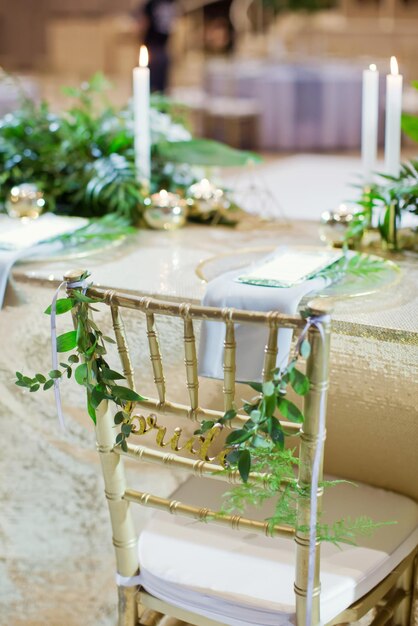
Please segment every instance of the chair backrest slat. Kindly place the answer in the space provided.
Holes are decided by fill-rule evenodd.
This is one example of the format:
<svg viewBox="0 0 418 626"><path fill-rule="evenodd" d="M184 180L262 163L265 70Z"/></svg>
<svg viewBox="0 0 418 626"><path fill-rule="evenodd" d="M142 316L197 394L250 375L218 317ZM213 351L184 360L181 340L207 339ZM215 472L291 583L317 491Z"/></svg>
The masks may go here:
<svg viewBox="0 0 418 626"><path fill-rule="evenodd" d="M131 389L135 390L134 374L130 357L123 320L118 306L111 304L111 314L117 347L123 370L124 376L126 377L128 385Z"/></svg>
<svg viewBox="0 0 418 626"><path fill-rule="evenodd" d="M234 323L228 319L225 322L226 327L225 331L224 350L224 361L223 365L224 375L224 384L223 388L224 402L224 408L225 412L233 408L235 397L235 382L236 360L236 347Z"/></svg>
<svg viewBox="0 0 418 626"><path fill-rule="evenodd" d="M155 323L155 317L153 313L146 310L146 316L147 334L151 361L152 365L155 387L156 385L160 403L164 405L166 398L166 391L162 360Z"/></svg>
<svg viewBox="0 0 418 626"><path fill-rule="evenodd" d="M196 350L196 344L192 319L187 316L184 319L184 339L185 361L186 368L187 386L189 394L191 411L195 411L198 407L198 391L199 387L198 376L198 368Z"/></svg>
<svg viewBox="0 0 418 626"><path fill-rule="evenodd" d="M278 329L277 325L270 325L268 339L265 349L264 363L263 370L263 381L265 382L273 379L273 371L276 366L278 350Z"/></svg>

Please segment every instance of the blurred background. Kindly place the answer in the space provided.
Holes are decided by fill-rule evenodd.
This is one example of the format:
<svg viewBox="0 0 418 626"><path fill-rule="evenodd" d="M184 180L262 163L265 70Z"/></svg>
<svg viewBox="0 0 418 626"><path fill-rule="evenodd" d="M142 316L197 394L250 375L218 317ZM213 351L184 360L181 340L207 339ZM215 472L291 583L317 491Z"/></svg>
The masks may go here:
<svg viewBox="0 0 418 626"><path fill-rule="evenodd" d="M35 99L48 98L57 109L66 102L59 86L77 84L99 71L105 73L115 87L108 95L117 104L125 104L131 93L132 68L138 64L139 44L146 43L149 49L153 89L164 92L188 106L190 123L195 133L225 141L231 145L269 152L313 150L324 151L357 150L360 142L361 92L362 69L375 62L381 73L382 111L384 107L384 78L389 69L389 56L396 55L405 80L404 110L418 111L417 93L409 87L410 81L418 76L418 0L143 0L0 0L0 64L3 69L3 79L0 83L0 115L16 107L20 89ZM19 79L18 85L7 74Z"/></svg>

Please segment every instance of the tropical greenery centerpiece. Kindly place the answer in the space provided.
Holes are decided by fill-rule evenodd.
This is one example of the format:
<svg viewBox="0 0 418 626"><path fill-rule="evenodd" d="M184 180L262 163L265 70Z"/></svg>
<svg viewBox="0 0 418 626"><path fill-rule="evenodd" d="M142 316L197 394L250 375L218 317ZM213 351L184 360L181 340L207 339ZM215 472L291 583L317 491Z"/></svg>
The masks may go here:
<svg viewBox="0 0 418 626"><path fill-rule="evenodd" d="M4 206L11 189L17 185L28 182L35 183L44 194L47 210L54 213L95 218L101 217L110 213L126 219L129 224L139 225L144 208L145 192L138 183L134 157L133 111L130 105L119 110L111 105L105 94L110 85L102 74L98 74L78 88L63 88L64 92L74 103L64 112L54 113L46 101L38 105L22 95L22 106L14 112L6 115L0 122L0 209ZM164 189L184 195L187 188L201 177L201 168L215 166L235 166L258 160L256 155L236 150L214 141L193 138L180 117L179 108L165 98L160 96L153 99L151 105L152 164L151 193Z"/></svg>

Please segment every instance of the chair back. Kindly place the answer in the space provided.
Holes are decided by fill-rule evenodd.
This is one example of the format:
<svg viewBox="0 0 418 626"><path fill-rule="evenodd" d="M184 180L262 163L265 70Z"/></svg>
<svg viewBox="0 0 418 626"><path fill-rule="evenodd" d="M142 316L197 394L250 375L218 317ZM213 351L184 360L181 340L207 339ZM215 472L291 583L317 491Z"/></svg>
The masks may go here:
<svg viewBox="0 0 418 626"><path fill-rule="evenodd" d="M148 348L152 366L156 398L148 398L134 407L133 431L123 448L116 443L117 430L107 400L101 403L97 412L96 435L111 520L118 574L129 579L138 573L137 538L130 510L130 503L137 503L203 521L207 521L239 530L245 529L269 535L293 536L296 542L296 563L295 584L297 624L305 624L308 593L312 593L312 624L319 624L319 545L317 541L313 588L309 589L308 570L311 535L311 501L309 497L298 498L296 528L284 525L272 526L266 522L235 515L219 515L214 511L128 488L123 465L123 456L142 461L181 468L196 476L236 483L241 481L238 470L228 466L225 449L213 453L215 441L222 430L242 428L249 416L239 412L224 424L217 424L206 433L185 438L181 428L175 427L177 417L185 417L193 421L212 420L216 422L235 406L236 358L235 324L257 325L267 330L267 340L264 349L263 381L272 379L277 360L278 331L283 328L291 330L296 338L303 334L309 342L311 350L306 363L306 373L311 384L304 399L303 424L281 422L286 430L300 436L298 486L309 492L318 459L318 447L320 452L317 480L322 480L324 426L320 419L325 413L328 382L330 319L326 309L311 305L302 315L283 315L275 311L261 312L201 306L135 296L90 286L86 295L102 301L109 307L118 351L128 386L135 391L134 373L122 316L122 309L130 309L145 317ZM225 325L223 397L224 412L202 407L199 400L199 390L206 380L199 380L195 324L200 321ZM159 337L156 321L161 316L170 316L181 320L184 349L185 375L189 404L171 402L164 375L164 366L160 344L165 339ZM146 433L154 433L157 449L142 445L140 439ZM173 431L167 434L167 426L159 423L159 415L173 418ZM322 490L318 489L316 514L320 512ZM73 271L65 277L71 283L78 279ZM252 472L249 477L250 481L264 478ZM168 453L163 450L167 446L171 449Z"/></svg>

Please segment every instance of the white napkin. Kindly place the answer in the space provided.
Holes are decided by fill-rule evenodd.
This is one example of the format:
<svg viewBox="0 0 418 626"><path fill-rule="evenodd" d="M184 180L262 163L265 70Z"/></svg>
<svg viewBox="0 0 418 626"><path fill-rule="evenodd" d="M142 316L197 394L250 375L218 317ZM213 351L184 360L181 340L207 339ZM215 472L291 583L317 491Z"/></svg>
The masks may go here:
<svg viewBox="0 0 418 626"><path fill-rule="evenodd" d="M250 268L231 271L216 278L209 283L202 301L204 306L229 307L245 310L264 311L278 311L285 314L294 315L302 298L309 293L325 288L329 281L323 277L312 278L292 287L282 288L266 287L239 283L234 279L254 269ZM261 382L264 357L264 350L268 336L268 328L250 324L235 324L236 350L236 380L240 382ZM223 379L223 368L225 324L220 322L203 321L199 349L199 375L210 378ZM276 367L283 367L287 364L292 338L292 330L280 329L278 335L278 353Z"/></svg>
<svg viewBox="0 0 418 626"><path fill-rule="evenodd" d="M52 214L46 214L35 220L18 220L4 217L0 222L0 249L17 250L28 248L57 236L69 233L79 229L86 225L88 221L84 218L59 216Z"/></svg>
<svg viewBox="0 0 418 626"><path fill-rule="evenodd" d="M0 309L2 308L7 284L10 272L15 262L24 257L29 256L35 252L38 244L60 235L76 231L88 223L87 218L65 217L45 214L36 220L26 221L19 221L0 215Z"/></svg>

